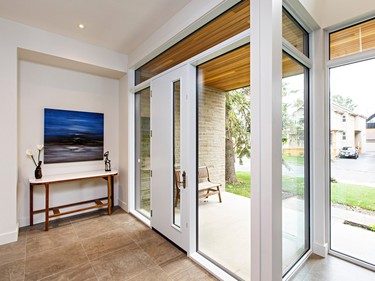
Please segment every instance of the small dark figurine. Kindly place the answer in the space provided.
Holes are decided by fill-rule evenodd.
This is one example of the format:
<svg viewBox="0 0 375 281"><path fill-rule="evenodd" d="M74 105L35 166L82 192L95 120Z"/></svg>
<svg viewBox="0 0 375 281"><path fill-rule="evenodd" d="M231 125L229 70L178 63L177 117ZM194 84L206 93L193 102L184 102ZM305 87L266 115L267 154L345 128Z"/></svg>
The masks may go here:
<svg viewBox="0 0 375 281"><path fill-rule="evenodd" d="M104 158L105 166L105 171L111 171L111 160L108 159L109 151L105 152L104 154L105 160Z"/></svg>

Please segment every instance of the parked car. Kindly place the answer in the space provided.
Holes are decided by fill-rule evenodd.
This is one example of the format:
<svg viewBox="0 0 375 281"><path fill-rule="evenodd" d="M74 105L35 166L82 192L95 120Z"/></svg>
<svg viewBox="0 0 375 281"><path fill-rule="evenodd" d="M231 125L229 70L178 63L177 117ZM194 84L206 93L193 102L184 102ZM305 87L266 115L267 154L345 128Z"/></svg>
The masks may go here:
<svg viewBox="0 0 375 281"><path fill-rule="evenodd" d="M340 150L339 155L339 157L342 158L352 158L357 159L359 157L358 150L352 147L344 147Z"/></svg>

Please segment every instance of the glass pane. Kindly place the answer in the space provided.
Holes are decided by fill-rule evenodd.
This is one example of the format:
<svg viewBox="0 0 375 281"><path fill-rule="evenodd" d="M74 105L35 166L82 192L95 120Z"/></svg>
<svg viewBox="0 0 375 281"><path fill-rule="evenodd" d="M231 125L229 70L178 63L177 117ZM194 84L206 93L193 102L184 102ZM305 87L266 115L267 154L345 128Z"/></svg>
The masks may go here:
<svg viewBox="0 0 375 281"><path fill-rule="evenodd" d="M282 20L282 34L285 39L301 52L307 56L309 56L309 52L308 51L309 49L308 34L293 18L285 9L283 9Z"/></svg>
<svg viewBox="0 0 375 281"><path fill-rule="evenodd" d="M290 57L284 53L283 56L282 103L282 155L283 159L282 174L282 225L283 273L285 274L299 259L309 248L309 217L308 204L309 200L308 189L309 184L308 173L308 137L307 133L308 115L306 114L308 107L306 96L308 81L307 69Z"/></svg>
<svg viewBox="0 0 375 281"><path fill-rule="evenodd" d="M342 57L348 55L357 53L375 48L375 19L374 19L340 30L329 34L330 46L330 59Z"/></svg>
<svg viewBox="0 0 375 281"><path fill-rule="evenodd" d="M243 0L241 2L200 28L171 47L135 71L135 77L136 85L151 78L160 73L200 53L250 28L250 0Z"/></svg>
<svg viewBox="0 0 375 281"><path fill-rule="evenodd" d="M181 166L180 142L181 131L180 124L180 81L173 82L173 124L174 128L173 133L174 160L173 158L174 174L174 185L172 188L174 204L173 203L174 208L173 213L173 224L179 227L181 226L181 216L180 212L181 210L180 206L181 198L180 187L179 183L182 179L182 173L180 170Z"/></svg>
<svg viewBox="0 0 375 281"><path fill-rule="evenodd" d="M334 68L330 70L330 109L330 158L331 178L330 182L331 220L331 249L369 264L375 265L375 171L375 98L374 94L375 88L373 73L375 68L375 59L364 61Z"/></svg>
<svg viewBox="0 0 375 281"><path fill-rule="evenodd" d="M243 280L250 280L250 87L250 46L247 45L198 66L198 79L199 83L198 98L198 161L197 174L198 184L197 188L198 198L198 251L230 273Z"/></svg>
<svg viewBox="0 0 375 281"><path fill-rule="evenodd" d="M135 162L136 190L135 202L137 212L138 211L150 219L150 88L147 88L135 94L135 133L136 137L135 142L135 156L136 164Z"/></svg>

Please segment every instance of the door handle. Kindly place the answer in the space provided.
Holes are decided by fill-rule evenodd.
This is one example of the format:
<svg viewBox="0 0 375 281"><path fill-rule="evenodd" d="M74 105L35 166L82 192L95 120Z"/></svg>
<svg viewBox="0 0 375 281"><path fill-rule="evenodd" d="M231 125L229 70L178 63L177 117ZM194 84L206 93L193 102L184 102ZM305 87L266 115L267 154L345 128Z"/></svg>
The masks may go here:
<svg viewBox="0 0 375 281"><path fill-rule="evenodd" d="M182 179L182 185L185 190L186 188L186 173L187 172L183 171L182 176L183 181Z"/></svg>
<svg viewBox="0 0 375 281"><path fill-rule="evenodd" d="M182 185L183 190L184 189L186 189L186 173L184 170L182 173L182 182L180 176L177 176L176 178L178 185L177 185L180 190Z"/></svg>

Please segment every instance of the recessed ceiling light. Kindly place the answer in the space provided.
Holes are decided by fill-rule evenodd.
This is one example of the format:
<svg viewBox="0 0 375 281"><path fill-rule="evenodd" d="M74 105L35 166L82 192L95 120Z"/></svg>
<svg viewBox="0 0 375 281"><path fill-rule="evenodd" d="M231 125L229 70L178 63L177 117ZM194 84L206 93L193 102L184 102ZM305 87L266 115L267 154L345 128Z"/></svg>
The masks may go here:
<svg viewBox="0 0 375 281"><path fill-rule="evenodd" d="M85 28L84 24L80 24L77 26L81 29L84 29Z"/></svg>

